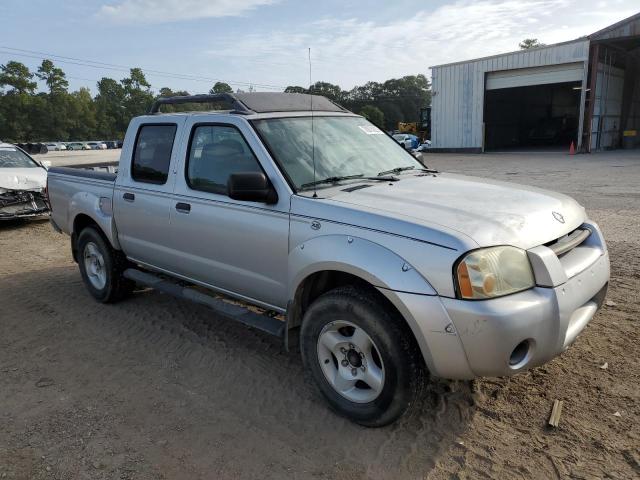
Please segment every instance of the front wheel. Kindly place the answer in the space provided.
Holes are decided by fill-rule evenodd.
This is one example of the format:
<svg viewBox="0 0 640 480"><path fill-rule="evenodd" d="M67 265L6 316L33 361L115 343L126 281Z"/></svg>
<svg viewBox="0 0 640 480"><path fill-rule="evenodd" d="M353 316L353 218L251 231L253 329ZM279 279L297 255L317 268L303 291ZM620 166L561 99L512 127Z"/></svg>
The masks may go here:
<svg viewBox="0 0 640 480"><path fill-rule="evenodd" d="M340 414L364 426L377 427L387 425L398 418L409 408L416 405L425 382L425 372L419 350L410 331L398 314L389 307L372 291L350 286L331 290L320 297L312 304L304 315L301 332L301 346L303 362L332 408Z"/></svg>

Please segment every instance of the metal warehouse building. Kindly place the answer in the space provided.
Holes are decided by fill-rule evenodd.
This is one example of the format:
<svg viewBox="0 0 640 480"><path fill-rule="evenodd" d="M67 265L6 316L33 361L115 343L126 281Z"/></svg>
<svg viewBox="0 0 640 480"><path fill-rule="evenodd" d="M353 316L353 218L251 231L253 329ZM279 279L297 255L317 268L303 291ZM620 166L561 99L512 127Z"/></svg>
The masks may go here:
<svg viewBox="0 0 640 480"><path fill-rule="evenodd" d="M589 36L572 41L473 60L432 67L432 146L433 150L478 152L506 149L567 149L573 140L578 151L588 152L605 149L640 147L640 13Z"/></svg>

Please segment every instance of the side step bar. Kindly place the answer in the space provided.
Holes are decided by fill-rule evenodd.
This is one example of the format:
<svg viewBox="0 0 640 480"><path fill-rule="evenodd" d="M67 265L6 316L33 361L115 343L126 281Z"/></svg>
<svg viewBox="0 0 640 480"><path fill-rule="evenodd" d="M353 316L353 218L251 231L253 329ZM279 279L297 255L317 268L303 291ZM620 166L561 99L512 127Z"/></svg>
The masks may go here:
<svg viewBox="0 0 640 480"><path fill-rule="evenodd" d="M286 330L286 323L278 319L265 314L258 314L240 306L229 303L223 300L180 285L174 282L144 271L130 268L123 272L124 277L137 283L154 289L170 295L209 307L217 313L227 318L238 321L248 326L279 337L284 338Z"/></svg>

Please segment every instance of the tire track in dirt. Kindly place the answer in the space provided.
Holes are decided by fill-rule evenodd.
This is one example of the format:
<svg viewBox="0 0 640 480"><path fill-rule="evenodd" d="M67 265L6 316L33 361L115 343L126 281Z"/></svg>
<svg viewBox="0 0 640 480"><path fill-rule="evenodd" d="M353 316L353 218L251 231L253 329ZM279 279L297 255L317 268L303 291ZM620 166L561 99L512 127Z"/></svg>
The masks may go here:
<svg viewBox="0 0 640 480"><path fill-rule="evenodd" d="M83 370L74 372L63 383L66 390L74 380L87 382L86 374L100 382L88 381L91 389L107 397L113 391L103 385L113 386L119 401L112 400L108 403L123 404L123 396L138 400L138 395L128 386L140 371L159 370L150 374L171 390L170 398L189 395L198 400L200 409L205 404L233 420L234 428L260 436L282 438L288 448L309 443L309 432L317 432L312 459L322 465L321 458L332 458L334 470L358 478L368 470L372 478L392 478L405 468L418 472L433 464L429 457L440 448L439 442L445 435L424 427L432 422L431 417L412 424L399 424L390 442L386 430L368 430L354 425L328 411L324 402L304 374L297 354L283 352L277 340L229 321L214 318L207 309L152 292L143 292L120 304L104 306L95 303L75 279L78 274L74 266L39 272L38 276L54 278L45 293L34 291L25 292L23 286L33 281L34 274L13 275L0 279L3 296L9 304L19 304L15 311L18 316L48 318L65 316L67 323L54 325L61 330L49 338L50 347L64 349L67 343L86 343L85 349L101 352L102 362L93 358L90 373ZM89 353L80 349L73 356L87 359ZM161 399L157 406L166 412L171 411ZM193 419L180 417L181 422L193 425ZM402 458L405 454L411 458L404 468ZM304 462L309 462L309 452L305 452ZM438 438L438 444L431 443L430 438ZM64 307L60 305L59 298L65 298ZM184 405L192 402L182 399Z"/></svg>

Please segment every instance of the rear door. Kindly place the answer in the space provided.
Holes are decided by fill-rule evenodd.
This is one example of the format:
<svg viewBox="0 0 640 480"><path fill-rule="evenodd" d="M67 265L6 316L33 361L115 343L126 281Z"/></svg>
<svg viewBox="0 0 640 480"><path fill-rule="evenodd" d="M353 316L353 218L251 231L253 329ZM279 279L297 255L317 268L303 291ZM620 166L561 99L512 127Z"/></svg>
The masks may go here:
<svg viewBox="0 0 640 480"><path fill-rule="evenodd" d="M185 127L185 147L178 171L170 213L172 228L171 233L172 249L183 252L177 273L226 293L269 307L286 308L286 301L290 191L249 125L240 119L227 116L215 121L210 117L196 117L189 118ZM256 202L234 200L228 197L226 186L230 174L250 171L263 171L278 191L278 202L272 205Z"/></svg>
<svg viewBox="0 0 640 480"><path fill-rule="evenodd" d="M128 142L123 149L113 200L114 212L118 233L118 238L125 254L130 258L145 264L164 269L170 270L175 267L175 256L168 247L170 220L171 196L175 181L175 171L171 167L176 163L179 141L178 134L182 132L181 126L185 118L177 117L169 119L142 118L132 123L127 132L127 138L134 138L134 142Z"/></svg>

